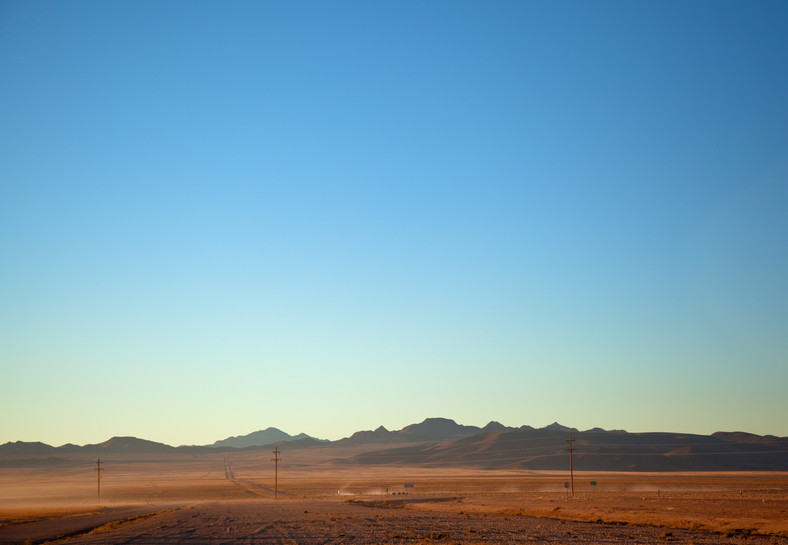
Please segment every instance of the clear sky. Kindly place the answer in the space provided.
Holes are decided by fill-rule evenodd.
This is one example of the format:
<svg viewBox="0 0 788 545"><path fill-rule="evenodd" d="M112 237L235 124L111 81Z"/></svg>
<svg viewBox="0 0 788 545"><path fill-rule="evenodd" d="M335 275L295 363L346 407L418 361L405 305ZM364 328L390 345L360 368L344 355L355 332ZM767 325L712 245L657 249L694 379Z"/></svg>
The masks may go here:
<svg viewBox="0 0 788 545"><path fill-rule="evenodd" d="M382 425L392 430L438 415L466 424L547 425L709 433L722 429L788 436L788 2L730 1L283 2L0 1L0 440L89 443L125 434L172 444L202 444L268 427L333 439Z"/></svg>

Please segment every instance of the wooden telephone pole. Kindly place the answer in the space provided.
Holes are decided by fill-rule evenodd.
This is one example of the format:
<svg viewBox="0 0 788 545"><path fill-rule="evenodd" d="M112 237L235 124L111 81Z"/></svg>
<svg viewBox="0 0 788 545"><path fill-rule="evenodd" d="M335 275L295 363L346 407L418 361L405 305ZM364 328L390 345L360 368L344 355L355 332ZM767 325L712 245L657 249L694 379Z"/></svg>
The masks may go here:
<svg viewBox="0 0 788 545"><path fill-rule="evenodd" d="M573 440L570 432L568 441L569 445L568 451L570 456L570 472L571 490L571 494L573 498L574 496L573 472L573 460L572 455L575 449L573 447Z"/></svg>
<svg viewBox="0 0 788 545"><path fill-rule="evenodd" d="M100 490L101 474L102 470L103 472L102 463L99 457L97 460L97 501L100 506L101 501L100 500Z"/></svg>
<svg viewBox="0 0 788 545"><path fill-rule="evenodd" d="M282 460L279 456L279 452L276 446L273 452L274 456L272 460L275 464L275 500L278 495L278 462Z"/></svg>

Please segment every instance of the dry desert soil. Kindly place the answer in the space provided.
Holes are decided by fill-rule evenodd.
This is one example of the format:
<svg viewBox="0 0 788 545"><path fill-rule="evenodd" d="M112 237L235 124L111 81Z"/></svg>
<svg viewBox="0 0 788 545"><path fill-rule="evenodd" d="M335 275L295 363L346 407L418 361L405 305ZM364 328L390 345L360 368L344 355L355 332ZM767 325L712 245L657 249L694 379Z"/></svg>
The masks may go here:
<svg viewBox="0 0 788 545"><path fill-rule="evenodd" d="M56 467L0 468L0 543L124 544L385 543L408 544L431 543L585 543L788 544L788 473L578 473L574 474L574 498L564 486L569 472L487 471L454 468L356 467L324 467L294 458L280 464L276 484L270 461L254 453L184 457L180 459L125 459L121 456L105 460L99 500L94 460Z"/></svg>

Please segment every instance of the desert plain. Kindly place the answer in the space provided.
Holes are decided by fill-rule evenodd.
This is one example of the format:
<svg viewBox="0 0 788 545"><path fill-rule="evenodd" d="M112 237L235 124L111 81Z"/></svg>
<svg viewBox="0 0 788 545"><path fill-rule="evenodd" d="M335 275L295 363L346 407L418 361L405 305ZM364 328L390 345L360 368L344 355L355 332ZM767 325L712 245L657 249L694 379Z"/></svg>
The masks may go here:
<svg viewBox="0 0 788 545"><path fill-rule="evenodd" d="M657 543L788 543L788 472L700 472L668 473L620 472L575 472L572 480L568 471L496 470L455 467L358 466L339 464L321 448L282 453L276 470L268 449L243 449L232 453L188 454L112 454L102 459L100 492L95 460L77 456L65 463L27 467L0 467L0 543L89 544L143 543L160 544L193 543L229 544L278 543Z"/></svg>

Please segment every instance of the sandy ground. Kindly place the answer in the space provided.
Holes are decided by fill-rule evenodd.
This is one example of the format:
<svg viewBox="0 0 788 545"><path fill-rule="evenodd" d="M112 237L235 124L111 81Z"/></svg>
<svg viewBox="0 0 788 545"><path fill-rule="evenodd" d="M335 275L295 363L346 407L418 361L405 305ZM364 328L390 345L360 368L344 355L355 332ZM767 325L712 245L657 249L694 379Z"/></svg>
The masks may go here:
<svg viewBox="0 0 788 545"><path fill-rule="evenodd" d="M570 480L568 473L480 471L451 468L341 467L300 463L295 455L278 467L278 499L274 500L273 464L256 454L222 455L184 457L178 460L142 460L106 459L99 506L94 461L58 468L0 468L0 543L36 543L70 534L56 543L501 543L657 543L788 543L788 473L692 473L678 474L574 473L574 498L564 484ZM102 516L73 531L61 531L65 520L71 525L97 515Z"/></svg>
<svg viewBox="0 0 788 545"><path fill-rule="evenodd" d="M202 503L116 527L98 529L91 533L62 541L68 544L121 544L142 543L156 545L187 543L219 544L262 543L280 544L345 543L373 544L380 543L619 543L641 544L666 542L686 544L708 544L741 543L741 538L688 530L667 530L659 528L586 523L522 516L423 511L408 509L374 507L335 501L290 500L255 500L240 502ZM747 538L749 543L775 543L774 538L756 536Z"/></svg>

